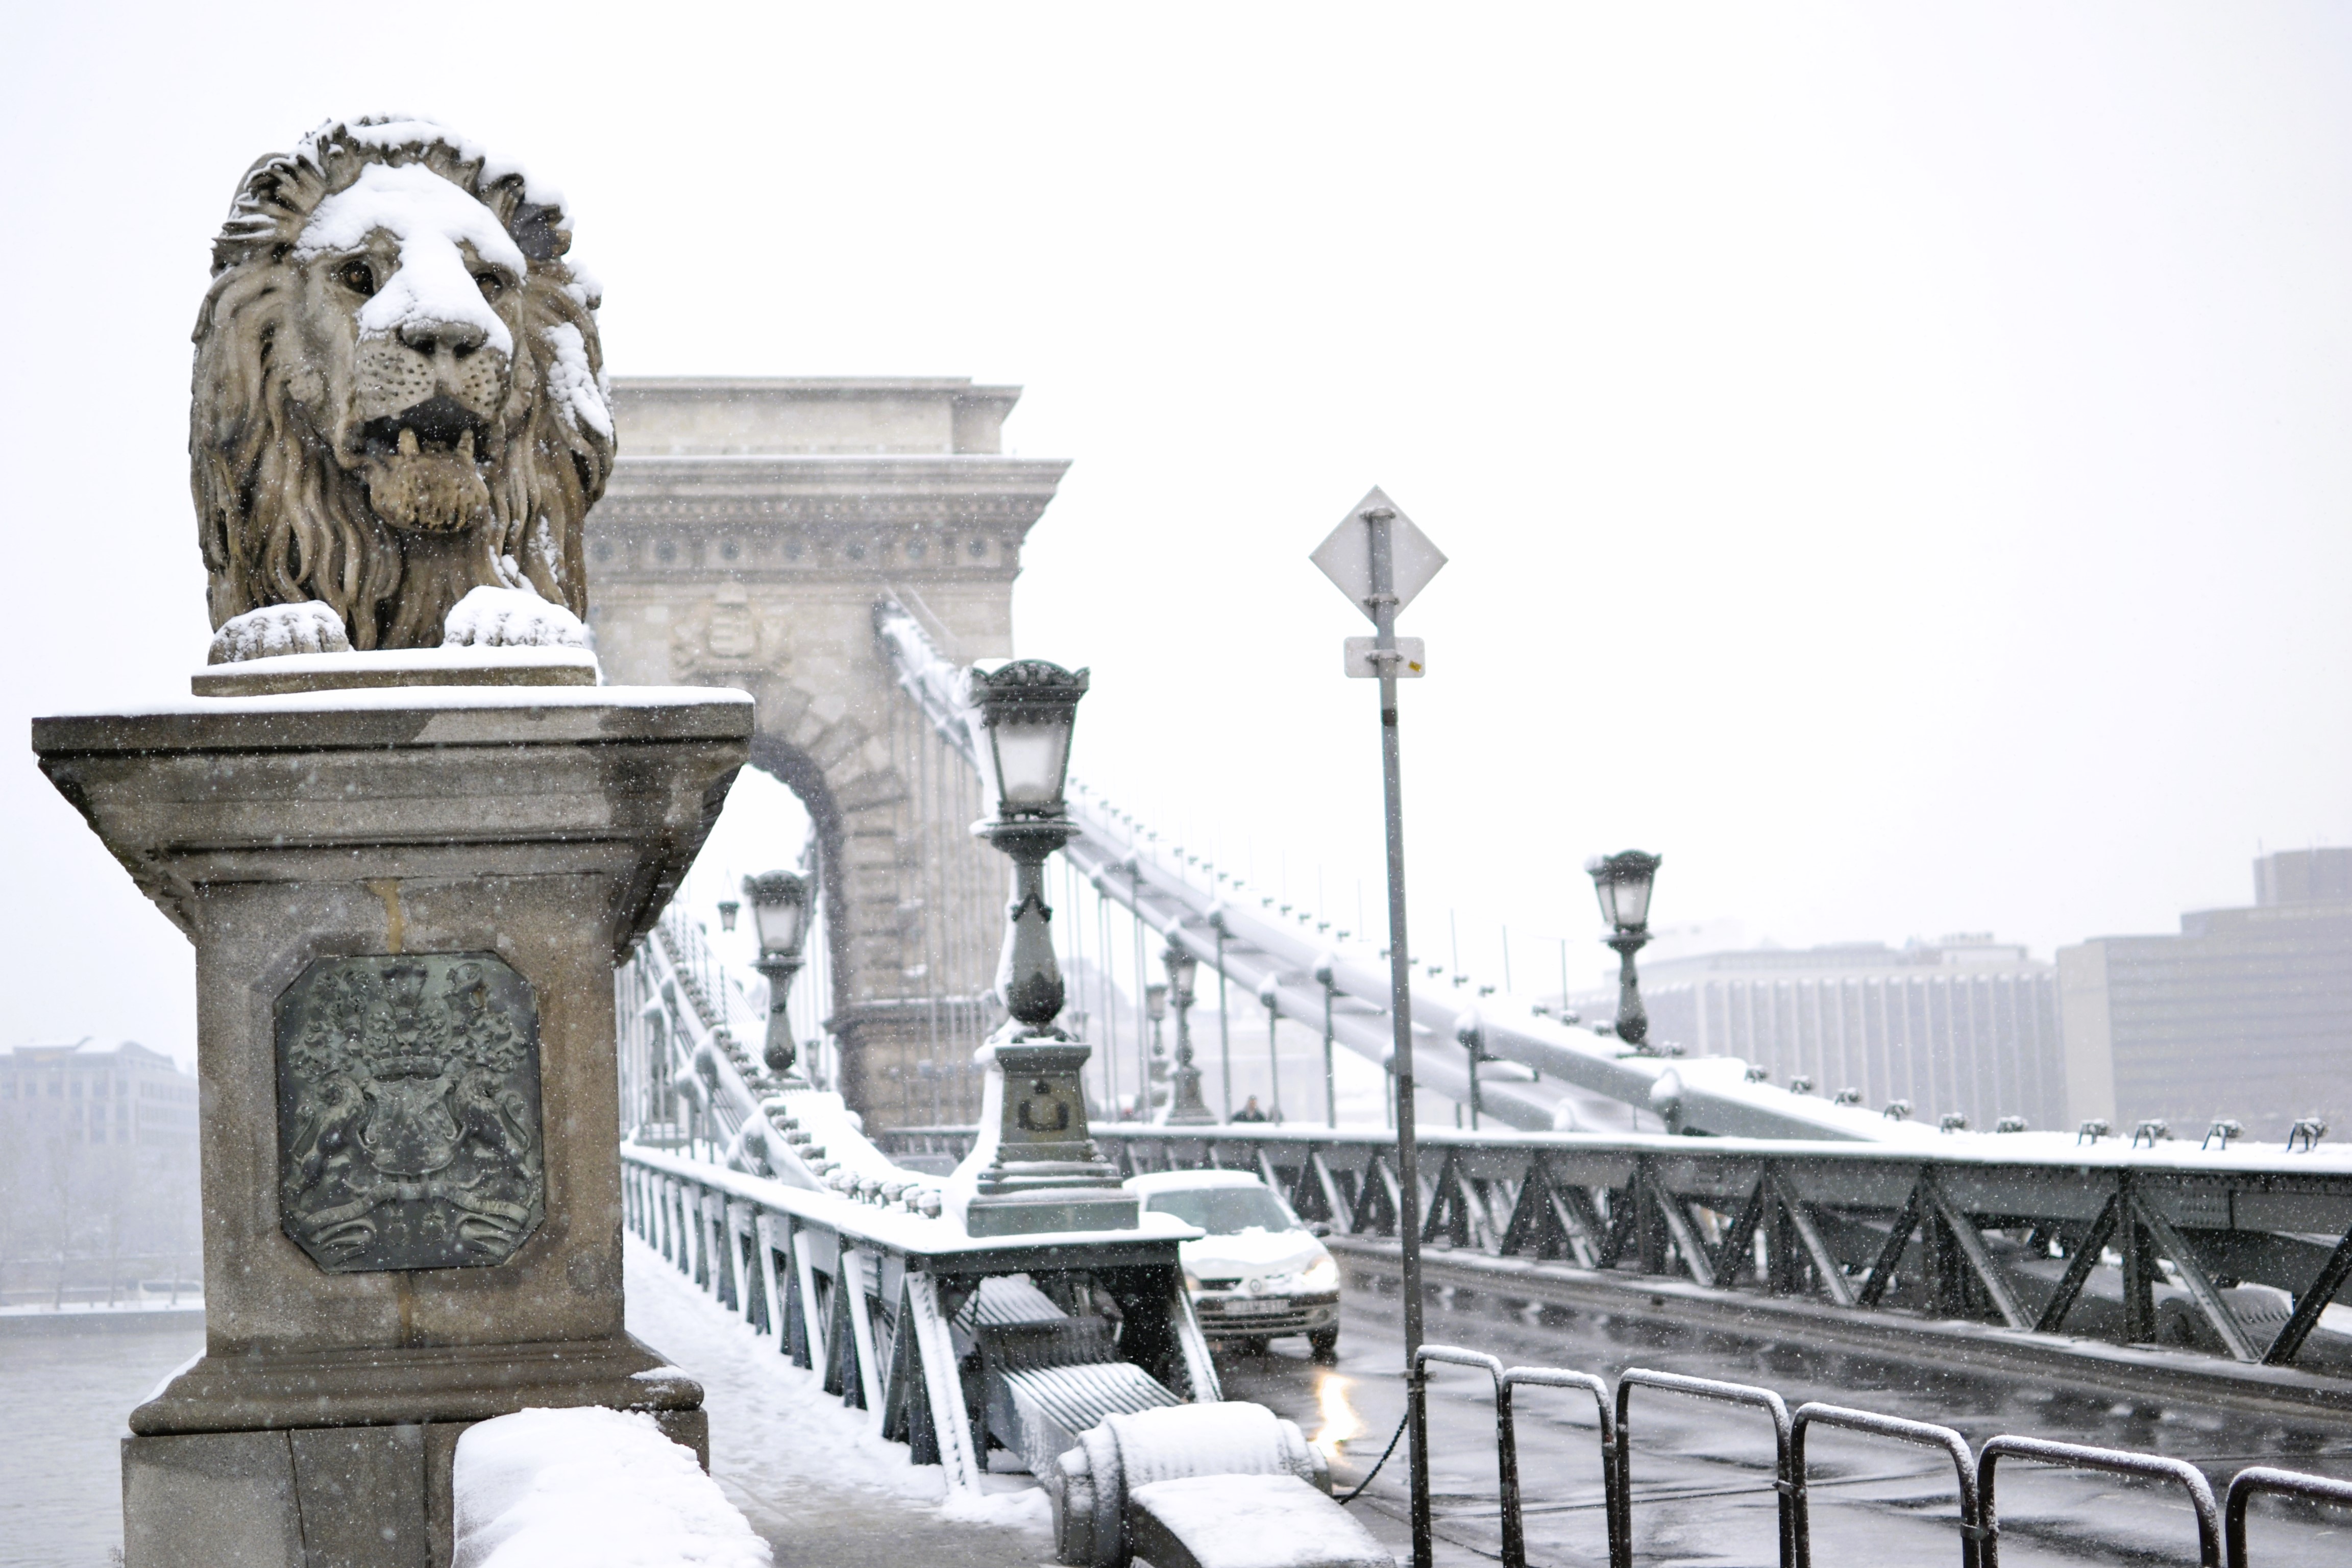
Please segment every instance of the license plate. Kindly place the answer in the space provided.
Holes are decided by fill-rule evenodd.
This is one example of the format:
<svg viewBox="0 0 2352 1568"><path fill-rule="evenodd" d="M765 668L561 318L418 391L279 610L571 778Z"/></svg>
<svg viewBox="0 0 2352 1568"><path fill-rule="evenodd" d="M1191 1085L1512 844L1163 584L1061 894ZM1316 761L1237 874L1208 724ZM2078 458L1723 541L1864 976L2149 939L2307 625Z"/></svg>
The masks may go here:
<svg viewBox="0 0 2352 1568"><path fill-rule="evenodd" d="M1283 1298L1230 1300L1225 1307L1227 1314L1246 1316L1280 1314L1291 1310L1291 1303Z"/></svg>

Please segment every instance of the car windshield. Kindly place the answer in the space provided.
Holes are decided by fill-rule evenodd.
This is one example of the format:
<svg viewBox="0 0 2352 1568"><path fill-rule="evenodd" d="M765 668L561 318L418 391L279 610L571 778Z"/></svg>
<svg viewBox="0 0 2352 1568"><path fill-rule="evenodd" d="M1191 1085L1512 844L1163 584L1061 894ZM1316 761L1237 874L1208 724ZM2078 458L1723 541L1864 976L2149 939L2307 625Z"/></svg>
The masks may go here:
<svg viewBox="0 0 2352 1568"><path fill-rule="evenodd" d="M1263 1187L1221 1186L1166 1191L1151 1194L1146 1206L1154 1211L1168 1213L1213 1235L1234 1235L1255 1226L1274 1232L1296 1228L1297 1222L1275 1195Z"/></svg>

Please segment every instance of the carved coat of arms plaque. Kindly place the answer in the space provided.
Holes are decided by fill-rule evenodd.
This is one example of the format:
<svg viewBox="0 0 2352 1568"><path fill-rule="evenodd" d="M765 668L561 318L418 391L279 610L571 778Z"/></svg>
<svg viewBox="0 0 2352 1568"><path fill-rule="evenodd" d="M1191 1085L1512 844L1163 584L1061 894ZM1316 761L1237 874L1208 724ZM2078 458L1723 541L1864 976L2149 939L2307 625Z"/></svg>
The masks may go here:
<svg viewBox="0 0 2352 1568"><path fill-rule="evenodd" d="M331 1272L420 1269L500 1264L539 1226L544 1215L538 1014L530 984L494 954L472 952L322 959L310 963L276 1004L280 1209L283 1229L321 1268Z"/></svg>

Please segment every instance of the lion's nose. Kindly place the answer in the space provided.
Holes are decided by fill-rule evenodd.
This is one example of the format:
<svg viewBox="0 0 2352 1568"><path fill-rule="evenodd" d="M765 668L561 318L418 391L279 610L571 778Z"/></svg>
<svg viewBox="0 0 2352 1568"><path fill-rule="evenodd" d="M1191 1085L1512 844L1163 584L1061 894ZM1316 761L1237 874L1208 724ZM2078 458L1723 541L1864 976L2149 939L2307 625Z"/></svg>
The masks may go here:
<svg viewBox="0 0 2352 1568"><path fill-rule="evenodd" d="M406 346L431 358L446 349L456 357L465 357L481 347L488 338L487 331L478 324L457 321L413 320L399 328L399 338Z"/></svg>

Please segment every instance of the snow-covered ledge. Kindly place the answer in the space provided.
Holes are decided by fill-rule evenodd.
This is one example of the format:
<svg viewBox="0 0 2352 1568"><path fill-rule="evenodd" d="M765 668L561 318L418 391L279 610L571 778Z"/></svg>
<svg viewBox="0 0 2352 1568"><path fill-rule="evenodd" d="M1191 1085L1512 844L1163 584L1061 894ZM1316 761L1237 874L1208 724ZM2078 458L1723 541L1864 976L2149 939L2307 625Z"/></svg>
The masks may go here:
<svg viewBox="0 0 2352 1568"><path fill-rule="evenodd" d="M455 1568L772 1568L772 1551L702 1469L692 1451L663 1436L650 1415L585 1406L558 1409L532 1408L471 1426L458 1440L453 1475Z"/></svg>

